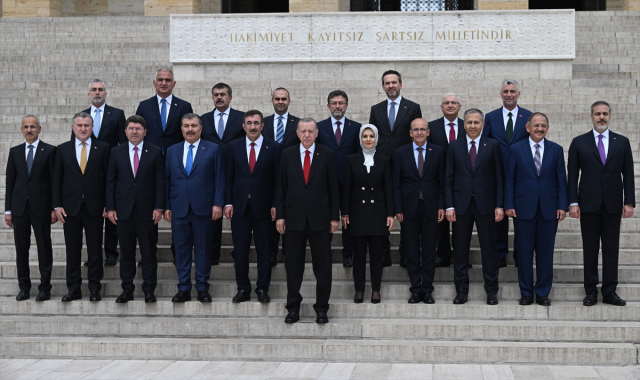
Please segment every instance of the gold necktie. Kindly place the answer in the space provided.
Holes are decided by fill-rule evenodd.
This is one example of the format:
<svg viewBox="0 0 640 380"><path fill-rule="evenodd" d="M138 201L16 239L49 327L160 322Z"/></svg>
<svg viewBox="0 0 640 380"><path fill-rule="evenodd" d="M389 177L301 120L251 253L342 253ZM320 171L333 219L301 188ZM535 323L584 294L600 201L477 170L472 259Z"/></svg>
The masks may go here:
<svg viewBox="0 0 640 380"><path fill-rule="evenodd" d="M83 175L84 175L87 163L87 159L86 142L82 142L82 147L80 161L80 168Z"/></svg>

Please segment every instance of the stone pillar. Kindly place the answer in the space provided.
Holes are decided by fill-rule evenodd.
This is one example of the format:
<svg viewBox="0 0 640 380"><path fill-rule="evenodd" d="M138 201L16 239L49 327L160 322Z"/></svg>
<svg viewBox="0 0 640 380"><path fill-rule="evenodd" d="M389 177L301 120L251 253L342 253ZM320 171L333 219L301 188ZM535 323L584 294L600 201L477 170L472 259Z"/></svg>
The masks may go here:
<svg viewBox="0 0 640 380"><path fill-rule="evenodd" d="M327 12L350 11L350 0L289 0L289 12Z"/></svg>
<svg viewBox="0 0 640 380"><path fill-rule="evenodd" d="M477 0L477 10L514 10L529 9L529 4L528 0Z"/></svg>
<svg viewBox="0 0 640 380"><path fill-rule="evenodd" d="M628 11L635 11L640 10L640 0L623 0L623 10ZM607 10L609 10L609 5L607 1Z"/></svg>
<svg viewBox="0 0 640 380"><path fill-rule="evenodd" d="M144 0L144 16L167 16L171 14L197 14L201 13L201 0Z"/></svg>
<svg viewBox="0 0 640 380"><path fill-rule="evenodd" d="M59 17L63 16L63 0L2 0L2 4L1 8L2 12L2 17Z"/></svg>

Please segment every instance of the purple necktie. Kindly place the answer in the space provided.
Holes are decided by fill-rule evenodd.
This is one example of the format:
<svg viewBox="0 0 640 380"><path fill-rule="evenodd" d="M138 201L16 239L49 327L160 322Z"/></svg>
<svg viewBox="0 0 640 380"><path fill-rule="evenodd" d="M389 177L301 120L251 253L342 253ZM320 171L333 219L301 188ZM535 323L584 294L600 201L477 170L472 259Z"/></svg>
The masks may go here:
<svg viewBox="0 0 640 380"><path fill-rule="evenodd" d="M603 135L600 134L598 137L599 138L598 145L598 151L603 165L605 165L606 161L606 155L604 147L602 140L603 139Z"/></svg>
<svg viewBox="0 0 640 380"><path fill-rule="evenodd" d="M473 171L474 171L476 160L477 155L477 151L475 145L475 141L471 141L471 145L472 145L469 151L470 162L472 170Z"/></svg>
<svg viewBox="0 0 640 380"><path fill-rule="evenodd" d="M336 121L336 127L335 136L338 147L339 146L341 141L341 132L340 127L341 123L340 121Z"/></svg>
<svg viewBox="0 0 640 380"><path fill-rule="evenodd" d="M138 176L137 175L137 171L139 166L139 163L138 146L134 147L134 155L133 159L134 171L134 177Z"/></svg>

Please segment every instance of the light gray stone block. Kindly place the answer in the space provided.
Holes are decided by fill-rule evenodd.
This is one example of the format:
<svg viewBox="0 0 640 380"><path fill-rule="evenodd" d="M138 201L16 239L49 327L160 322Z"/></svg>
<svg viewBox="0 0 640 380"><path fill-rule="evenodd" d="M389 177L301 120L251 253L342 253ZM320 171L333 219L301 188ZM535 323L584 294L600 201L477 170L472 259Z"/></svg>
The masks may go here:
<svg viewBox="0 0 640 380"><path fill-rule="evenodd" d="M349 380L355 368L356 364L354 363L328 363L325 367L317 380Z"/></svg>
<svg viewBox="0 0 640 380"><path fill-rule="evenodd" d="M444 63L440 62L434 62L429 64L429 78L434 80L461 79L473 79L484 78L485 70L485 63L455 62L448 62Z"/></svg>

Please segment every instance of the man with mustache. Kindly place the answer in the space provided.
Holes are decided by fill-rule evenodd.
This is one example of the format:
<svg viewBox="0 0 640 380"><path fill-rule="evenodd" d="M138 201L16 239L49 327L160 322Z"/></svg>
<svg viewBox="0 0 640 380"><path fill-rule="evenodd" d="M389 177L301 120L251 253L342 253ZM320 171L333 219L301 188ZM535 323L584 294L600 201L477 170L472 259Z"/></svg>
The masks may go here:
<svg viewBox="0 0 640 380"><path fill-rule="evenodd" d="M598 267L598 255L602 244L602 284L601 291L604 303L625 307L626 302L617 295L619 246L621 218L633 217L635 202L634 163L629 139L609 130L612 113L610 105L604 101L597 101L591 105L591 119L593 126L592 130L573 139L569 149L568 164L568 194L571 217L580 219L583 245L585 298L582 303L586 306L594 306L597 302L597 286L599 282Z"/></svg>

